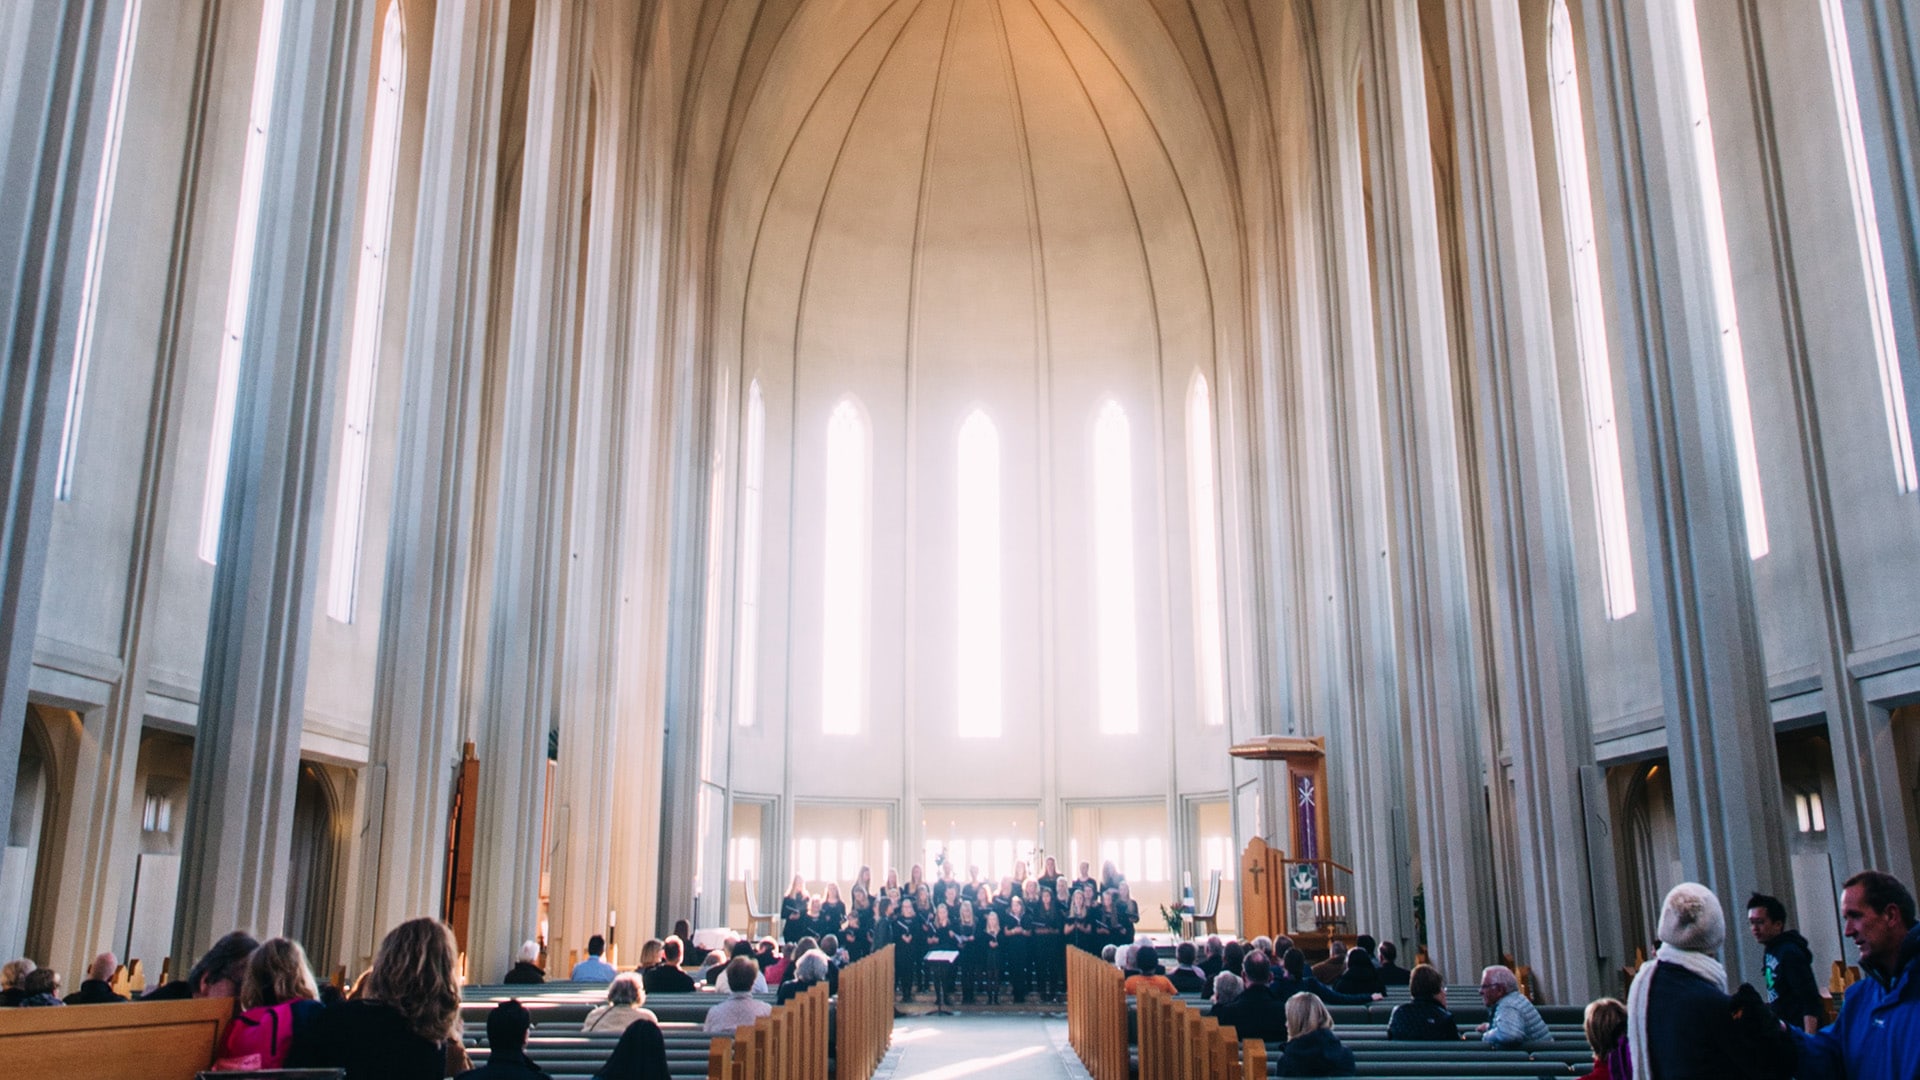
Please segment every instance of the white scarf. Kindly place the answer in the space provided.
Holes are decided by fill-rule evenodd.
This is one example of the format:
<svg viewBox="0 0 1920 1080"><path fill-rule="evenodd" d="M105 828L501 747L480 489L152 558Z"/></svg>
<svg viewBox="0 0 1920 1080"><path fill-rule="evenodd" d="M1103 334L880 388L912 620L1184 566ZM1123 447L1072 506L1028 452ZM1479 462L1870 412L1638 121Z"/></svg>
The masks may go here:
<svg viewBox="0 0 1920 1080"><path fill-rule="evenodd" d="M1628 1016L1628 1041L1632 1056L1634 1080L1655 1080L1647 1023L1650 988L1655 970L1660 963L1673 964L1705 980L1722 993L1726 992L1726 972L1723 964L1710 954L1681 949L1669 944L1661 944L1652 961L1644 964L1636 974L1630 987L1627 1004Z"/></svg>

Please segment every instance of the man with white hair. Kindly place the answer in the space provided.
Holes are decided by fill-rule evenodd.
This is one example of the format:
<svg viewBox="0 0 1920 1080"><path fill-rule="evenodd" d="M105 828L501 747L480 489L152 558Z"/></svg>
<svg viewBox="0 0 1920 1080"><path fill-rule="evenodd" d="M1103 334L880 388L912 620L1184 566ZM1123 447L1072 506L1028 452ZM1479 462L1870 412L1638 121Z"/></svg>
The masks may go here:
<svg viewBox="0 0 1920 1080"><path fill-rule="evenodd" d="M1515 973L1502 964L1485 968L1481 976L1480 991L1483 1002L1491 1012L1490 1021L1478 1026L1484 1044L1497 1049L1515 1048L1551 1041L1551 1031L1531 1001L1522 994Z"/></svg>
<svg viewBox="0 0 1920 1080"><path fill-rule="evenodd" d="M96 955L89 968L88 976L79 989L65 999L67 1005L77 1005L127 1002L129 998L115 992L111 985L111 981L118 967L117 957L110 951Z"/></svg>
<svg viewBox="0 0 1920 1080"><path fill-rule="evenodd" d="M541 953L540 946L534 941L530 940L523 943L516 955L516 962L501 982L508 984L541 984L545 982L545 971L537 963Z"/></svg>

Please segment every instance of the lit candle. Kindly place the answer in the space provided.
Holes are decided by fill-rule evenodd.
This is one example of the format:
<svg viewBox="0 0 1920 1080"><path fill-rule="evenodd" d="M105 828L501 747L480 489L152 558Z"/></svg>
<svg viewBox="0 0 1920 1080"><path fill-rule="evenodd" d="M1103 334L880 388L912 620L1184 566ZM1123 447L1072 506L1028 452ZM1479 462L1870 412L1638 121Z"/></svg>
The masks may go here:
<svg viewBox="0 0 1920 1080"><path fill-rule="evenodd" d="M617 926L617 913L614 909L610 909L608 919L608 926L610 930Z"/></svg>

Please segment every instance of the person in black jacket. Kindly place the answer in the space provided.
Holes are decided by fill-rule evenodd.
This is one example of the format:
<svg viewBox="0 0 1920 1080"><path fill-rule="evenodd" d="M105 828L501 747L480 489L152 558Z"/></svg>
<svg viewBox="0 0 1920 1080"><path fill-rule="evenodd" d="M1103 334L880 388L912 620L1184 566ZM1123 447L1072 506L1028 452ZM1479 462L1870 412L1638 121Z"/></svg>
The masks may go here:
<svg viewBox="0 0 1920 1080"><path fill-rule="evenodd" d="M516 961L503 978L502 983L516 985L536 985L546 982L545 971L537 964L541 949L537 942L529 940L521 945L516 955Z"/></svg>
<svg viewBox="0 0 1920 1080"><path fill-rule="evenodd" d="M1404 1041L1460 1041L1457 1024L1447 1006L1444 983L1441 974L1430 965L1420 964L1410 973L1409 984L1412 1000L1395 1007L1389 1020L1388 1039Z"/></svg>
<svg viewBox="0 0 1920 1080"><path fill-rule="evenodd" d="M642 972L643 989L649 994L664 993L688 993L696 991L695 982L682 968L683 946L678 936L669 936L663 944L661 962Z"/></svg>
<svg viewBox="0 0 1920 1080"><path fill-rule="evenodd" d="M527 1057L525 1050L532 1021L530 1012L517 1000L510 999L499 1004L489 1013L487 1021L488 1047L487 1064L460 1074L459 1080L546 1080L548 1074Z"/></svg>
<svg viewBox="0 0 1920 1080"><path fill-rule="evenodd" d="M1382 983L1387 987L1405 986L1409 985L1410 971L1397 965L1397 947L1391 942L1381 942L1378 948L1379 963L1377 967Z"/></svg>
<svg viewBox="0 0 1920 1080"><path fill-rule="evenodd" d="M1781 900L1762 894L1754 894L1747 902L1747 921L1754 938L1765 949L1764 972L1764 995L1778 1020L1811 1033L1818 1029L1824 1008L1813 971L1811 950L1803 936L1786 926L1786 910Z"/></svg>
<svg viewBox="0 0 1920 1080"><path fill-rule="evenodd" d="M1222 1019L1223 1023L1231 1023L1241 1040L1254 1039L1271 1042L1285 1042L1288 1037L1286 999L1276 995L1270 982L1271 964L1265 953L1256 950L1247 954L1243 963L1243 988L1229 1019Z"/></svg>
<svg viewBox="0 0 1920 1080"><path fill-rule="evenodd" d="M82 984L79 990L65 998L66 1005L116 1003L126 1002L130 999L114 991L110 983L118 966L117 958L111 951L97 955L89 969L89 977Z"/></svg>
<svg viewBox="0 0 1920 1080"><path fill-rule="evenodd" d="M1383 995L1385 987L1375 966L1371 954L1364 949L1356 947L1347 953L1345 972L1334 985L1335 990L1346 994Z"/></svg>
<svg viewBox="0 0 1920 1080"><path fill-rule="evenodd" d="M440 1080L446 1073L449 1042L458 1043L460 1028L460 991L456 976L456 943L451 929L437 920L422 917L399 925L384 938L359 989L361 997L323 1008L304 1031L296 1027L294 1045L286 1063L287 1068L344 1067L346 1080Z"/></svg>
<svg viewBox="0 0 1920 1080"><path fill-rule="evenodd" d="M1301 992L1288 999L1285 1006L1289 1037L1278 1065L1278 1075L1312 1077L1347 1076L1356 1073L1355 1060L1351 1050L1344 1046L1333 1033L1333 1021L1325 1005L1314 994Z"/></svg>
<svg viewBox="0 0 1920 1080"><path fill-rule="evenodd" d="M792 945L811 932L811 917L809 913L812 900L805 888L805 880L801 874L795 874L788 892L781 900L781 917L782 921L781 942Z"/></svg>
<svg viewBox="0 0 1920 1080"><path fill-rule="evenodd" d="M670 1074L664 1039L660 1029L655 1022L642 1019L634 1022L626 1028L607 1062L595 1076L595 1080L667 1080Z"/></svg>
<svg viewBox="0 0 1920 1080"><path fill-rule="evenodd" d="M1181 995L1204 993L1209 983L1208 976L1196 965L1197 953L1194 942L1180 942L1176 947L1176 966L1167 976Z"/></svg>

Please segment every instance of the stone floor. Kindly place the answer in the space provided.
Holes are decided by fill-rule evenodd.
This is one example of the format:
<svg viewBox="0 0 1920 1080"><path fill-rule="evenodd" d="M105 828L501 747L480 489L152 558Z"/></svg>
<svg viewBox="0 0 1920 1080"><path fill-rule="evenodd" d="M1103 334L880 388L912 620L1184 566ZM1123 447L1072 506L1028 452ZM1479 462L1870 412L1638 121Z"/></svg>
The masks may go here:
<svg viewBox="0 0 1920 1080"><path fill-rule="evenodd" d="M909 1017L895 1022L892 1048L877 1071L876 1080L967 1080L1087 1080L1088 1074L1070 1049L1065 1019L1057 1016L975 1015Z"/></svg>

